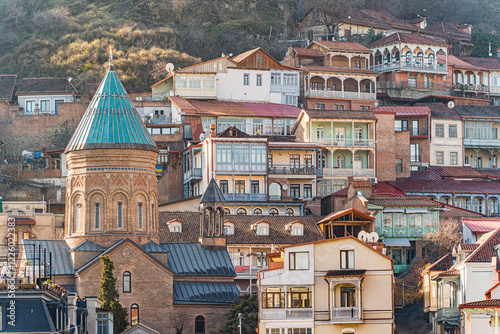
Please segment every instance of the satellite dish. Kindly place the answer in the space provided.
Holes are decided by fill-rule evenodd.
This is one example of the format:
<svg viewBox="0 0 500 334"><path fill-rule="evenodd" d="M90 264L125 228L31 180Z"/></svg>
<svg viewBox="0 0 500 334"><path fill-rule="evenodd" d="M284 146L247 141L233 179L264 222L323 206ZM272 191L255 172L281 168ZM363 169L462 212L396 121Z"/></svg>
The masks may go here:
<svg viewBox="0 0 500 334"><path fill-rule="evenodd" d="M199 140L202 141L205 139L205 134L203 133L202 132L199 136Z"/></svg>
<svg viewBox="0 0 500 334"><path fill-rule="evenodd" d="M366 242L367 240L368 235L367 235L366 231L363 230L358 233L358 239L363 242Z"/></svg>
<svg viewBox="0 0 500 334"><path fill-rule="evenodd" d="M168 73L170 73L174 71L174 65L172 63L168 63L165 68Z"/></svg>
<svg viewBox="0 0 500 334"><path fill-rule="evenodd" d="M288 188L289 187L285 184L285 186L284 184L282 188L284 189L282 190L287 190Z"/></svg>
<svg viewBox="0 0 500 334"><path fill-rule="evenodd" d="M447 105L449 107L447 108L453 109L455 105L456 104L452 101L449 101Z"/></svg>
<svg viewBox="0 0 500 334"><path fill-rule="evenodd" d="M371 232L368 237L369 241L372 243L374 243L378 241L379 240L379 236L377 232Z"/></svg>

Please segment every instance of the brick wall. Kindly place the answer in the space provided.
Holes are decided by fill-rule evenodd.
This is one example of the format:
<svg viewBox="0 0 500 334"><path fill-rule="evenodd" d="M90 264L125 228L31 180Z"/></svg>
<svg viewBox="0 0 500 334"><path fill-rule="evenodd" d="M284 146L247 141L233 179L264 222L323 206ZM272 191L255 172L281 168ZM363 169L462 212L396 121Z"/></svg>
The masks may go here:
<svg viewBox="0 0 500 334"><path fill-rule="evenodd" d="M167 166L167 169L159 180L157 184L158 188L158 203L165 203L181 199L183 198L183 180L182 165L179 164L174 166Z"/></svg>
<svg viewBox="0 0 500 334"><path fill-rule="evenodd" d="M395 159L401 159L403 164L402 168L402 172L396 173L396 178L406 178L410 177L410 131L401 131L395 133L395 142L398 145L395 145L396 149L395 155Z"/></svg>
<svg viewBox="0 0 500 334"><path fill-rule="evenodd" d="M396 144L394 126L394 114L376 113L375 115L378 120L376 124L376 132L377 136L376 153L377 157L376 162L376 175L379 181L395 181L395 148ZM400 146L398 142L398 147Z"/></svg>
<svg viewBox="0 0 500 334"><path fill-rule="evenodd" d="M366 106L370 107L370 110L375 108L376 100L351 99L345 99L323 98L310 98L303 100L305 109L315 109L315 104L325 104L325 110L334 110L336 105L342 105L344 108L344 110L361 110L361 106Z"/></svg>

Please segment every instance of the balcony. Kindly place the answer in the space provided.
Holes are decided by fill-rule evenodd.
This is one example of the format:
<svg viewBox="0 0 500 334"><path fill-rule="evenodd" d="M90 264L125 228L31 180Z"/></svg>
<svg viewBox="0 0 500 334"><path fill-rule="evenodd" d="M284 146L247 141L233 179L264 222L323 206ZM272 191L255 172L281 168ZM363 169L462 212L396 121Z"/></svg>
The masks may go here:
<svg viewBox="0 0 500 334"><path fill-rule="evenodd" d="M402 273L402 272L406 271L409 266L410 265L393 265L393 269L396 274Z"/></svg>
<svg viewBox="0 0 500 334"><path fill-rule="evenodd" d="M216 166L216 171L231 172L264 172L264 174L267 170L267 165L266 163L260 164L252 163L254 164L247 163L249 164L229 163L217 163Z"/></svg>
<svg viewBox="0 0 500 334"><path fill-rule="evenodd" d="M338 308L332 308L332 313L331 322L340 323L362 322L360 315L360 308L358 307L340 307Z"/></svg>
<svg viewBox="0 0 500 334"><path fill-rule="evenodd" d="M453 85L453 89L457 91L462 91L462 92L466 91L471 92L482 92L486 93L489 91L488 86L484 85L474 84L464 84L458 83Z"/></svg>
<svg viewBox="0 0 500 334"><path fill-rule="evenodd" d="M267 194L263 193L224 193L224 196L227 201L267 201Z"/></svg>
<svg viewBox="0 0 500 334"><path fill-rule="evenodd" d="M261 311L261 315L260 319L263 320L313 320L313 313L312 308L296 308L292 309L270 308L262 308Z"/></svg>
<svg viewBox="0 0 500 334"><path fill-rule="evenodd" d="M410 127L408 128L395 128L396 133L397 132L410 130L410 135L411 137L420 136L428 136L428 128L426 127L422 127L414 128Z"/></svg>
<svg viewBox="0 0 500 334"><path fill-rule="evenodd" d="M267 267L247 266L241 266L235 265L235 270L238 278L242 279L243 278L257 278L257 275L258 271L267 269Z"/></svg>
<svg viewBox="0 0 500 334"><path fill-rule="evenodd" d="M500 95L500 86L490 86L490 93L496 95Z"/></svg>
<svg viewBox="0 0 500 334"><path fill-rule="evenodd" d="M346 147L353 148L351 147L362 148L375 148L375 139L350 139L328 138L312 138L318 145L330 147L330 146L337 147Z"/></svg>
<svg viewBox="0 0 500 334"><path fill-rule="evenodd" d="M271 84L270 91L276 93L286 93L299 96L298 95L300 94L300 88L299 86L285 85Z"/></svg>
<svg viewBox="0 0 500 334"><path fill-rule="evenodd" d="M367 168L365 169L342 168L341 168L324 168L323 171L323 176L354 176L371 177L375 177L375 171L376 170Z"/></svg>
<svg viewBox="0 0 500 334"><path fill-rule="evenodd" d="M441 321L445 320L458 319L460 318L460 312L458 308L459 307L443 307L445 308L440 308L437 310L436 317L436 321Z"/></svg>
<svg viewBox="0 0 500 334"><path fill-rule="evenodd" d="M400 90L406 89L423 90L428 91L447 92L451 91L453 85L449 84L439 84L431 82L409 81L387 81L383 82L377 82L377 90L395 89Z"/></svg>
<svg viewBox="0 0 500 334"><path fill-rule="evenodd" d="M364 92L356 92L340 91L326 90L310 89L308 96L315 97L323 97L338 98L357 99L372 100L376 100L376 93Z"/></svg>
<svg viewBox="0 0 500 334"><path fill-rule="evenodd" d="M317 172L316 167L312 166L293 166L293 167L286 165L272 165L272 166L268 168L268 170L269 174L292 175L307 175L316 176Z"/></svg>
<svg viewBox="0 0 500 334"><path fill-rule="evenodd" d="M202 177L202 169L200 168L193 168L191 171L191 169L185 172L184 173L183 175L184 181L189 181L189 179L195 179L200 180Z"/></svg>
<svg viewBox="0 0 500 334"><path fill-rule="evenodd" d="M464 146L473 147L486 147L497 148L500 144L500 140L498 139L482 139L468 138L464 138Z"/></svg>
<svg viewBox="0 0 500 334"><path fill-rule="evenodd" d="M438 231L438 227L408 227L398 228L390 226L387 227L375 226L375 231L381 236L387 238L420 238L424 237L427 233L433 233Z"/></svg>
<svg viewBox="0 0 500 334"><path fill-rule="evenodd" d="M370 67L372 70L378 73L390 72L395 71L399 71L401 65L401 70L409 70L419 72L425 72L443 74L447 74L448 72L446 65L442 64L425 63L413 62L406 62L394 61L389 63L379 64Z"/></svg>

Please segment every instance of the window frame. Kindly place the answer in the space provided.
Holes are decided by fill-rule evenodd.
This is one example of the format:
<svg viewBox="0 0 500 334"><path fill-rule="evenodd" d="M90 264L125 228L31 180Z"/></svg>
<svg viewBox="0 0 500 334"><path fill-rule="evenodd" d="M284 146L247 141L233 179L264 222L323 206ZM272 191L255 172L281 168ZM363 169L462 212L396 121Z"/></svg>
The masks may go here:
<svg viewBox="0 0 500 334"><path fill-rule="evenodd" d="M137 303L133 303L130 308L130 322L131 326L132 326L139 323L140 321L140 309L138 304ZM135 308L137 311L137 317L136 322L134 322L134 318L133 311Z"/></svg>
<svg viewBox="0 0 500 334"><path fill-rule="evenodd" d="M309 256L309 252L307 251L299 251L297 252L290 252L289 255L289 270L309 270L310 266ZM307 258L307 268L297 268L297 254L306 254ZM292 260L293 257L293 262Z"/></svg>
<svg viewBox="0 0 500 334"><path fill-rule="evenodd" d="M340 250L340 268L343 269L354 269L355 267L355 257L354 250L352 249L343 249L345 250Z"/></svg>
<svg viewBox="0 0 500 334"><path fill-rule="evenodd" d="M243 76L243 86L249 86L250 84L250 73L244 73Z"/></svg>
<svg viewBox="0 0 500 334"><path fill-rule="evenodd" d="M94 205L94 228L99 229L100 227L100 202L95 202Z"/></svg>
<svg viewBox="0 0 500 334"><path fill-rule="evenodd" d="M132 283L131 274L129 271L125 271L122 275L122 279L123 287L122 292L125 293L131 293L132 291ZM128 278L128 289L126 289L126 278Z"/></svg>
<svg viewBox="0 0 500 334"><path fill-rule="evenodd" d="M262 307L263 309L272 308L285 308L285 293L282 288L278 287L267 287L269 288L265 288L261 295L262 301ZM279 289L279 291L267 291L271 289ZM277 301L279 306L275 306ZM271 300L268 297L271 296ZM269 304L270 301L272 302Z"/></svg>
<svg viewBox="0 0 500 334"><path fill-rule="evenodd" d="M123 202L121 201L117 201L117 227L121 228L122 226L123 228Z"/></svg>
<svg viewBox="0 0 500 334"><path fill-rule="evenodd" d="M256 86L257 86L261 87L262 85L262 74L257 74L256 77Z"/></svg>
<svg viewBox="0 0 500 334"><path fill-rule="evenodd" d="M445 130L445 125L443 124L436 124L435 127L435 136L440 138L444 138Z"/></svg>
<svg viewBox="0 0 500 334"><path fill-rule="evenodd" d="M228 180L220 180L219 183L219 187L221 191L223 194L227 194L228 192L228 184L229 186Z"/></svg>

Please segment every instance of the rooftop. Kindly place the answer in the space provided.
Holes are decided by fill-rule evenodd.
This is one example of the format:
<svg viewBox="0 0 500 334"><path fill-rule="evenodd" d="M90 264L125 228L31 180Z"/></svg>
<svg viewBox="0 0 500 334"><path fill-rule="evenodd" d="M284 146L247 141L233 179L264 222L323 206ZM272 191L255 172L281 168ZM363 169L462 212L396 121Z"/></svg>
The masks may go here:
<svg viewBox="0 0 500 334"><path fill-rule="evenodd" d="M395 113L396 116L426 116L430 114L431 110L429 107L425 106L381 106L373 109L373 113L381 112L388 113L388 112Z"/></svg>
<svg viewBox="0 0 500 334"><path fill-rule="evenodd" d="M424 198L418 197L379 197L375 196L377 197L372 197L368 198L368 203L374 205L386 207L411 207L415 206L426 207L437 207L441 205L436 202L428 200Z"/></svg>
<svg viewBox="0 0 500 334"><path fill-rule="evenodd" d="M419 194L424 193L467 193L465 194L474 193L484 194L486 191L490 194L500 194L500 190L499 183L495 181L474 180L470 181L458 181L453 179L443 180L423 180L408 178L410 179L399 179L396 181L390 181L390 184L395 186L408 194L409 193Z"/></svg>
<svg viewBox="0 0 500 334"><path fill-rule="evenodd" d="M349 111L345 110L341 111L337 110L328 110L308 109L304 109L304 111L310 118L331 119L361 119L374 120L377 118L369 111Z"/></svg>
<svg viewBox="0 0 500 334"><path fill-rule="evenodd" d="M320 57L322 57L325 55L318 49L299 48L293 48L293 49L298 56Z"/></svg>
<svg viewBox="0 0 500 334"><path fill-rule="evenodd" d="M441 41L436 40L425 36L413 33L404 33L398 32L391 35L382 38L368 45L369 48L375 48L379 46L390 45L398 43L407 43L425 45L439 46L443 47L447 49L449 45Z"/></svg>
<svg viewBox="0 0 500 334"><path fill-rule="evenodd" d="M489 58L469 57L460 57L460 59L470 64L483 68L491 70L500 70L500 58L492 58L494 57Z"/></svg>
<svg viewBox="0 0 500 334"><path fill-rule="evenodd" d="M0 75L0 100L12 101L13 93L14 90L17 77L17 75Z"/></svg>
<svg viewBox="0 0 500 334"><path fill-rule="evenodd" d="M454 67L454 68L472 70L487 70L481 67L477 66L476 66L459 58L454 56L455 55L448 55L448 65ZM440 56L437 57L440 59L444 59L444 57Z"/></svg>
<svg viewBox="0 0 500 334"><path fill-rule="evenodd" d="M331 50L336 51L351 51L366 52L371 53L370 49L366 47L354 42L338 41L313 41L313 42Z"/></svg>
<svg viewBox="0 0 500 334"><path fill-rule="evenodd" d="M500 244L500 228L484 236L485 239L479 247L478 246L464 262L491 262L493 257L496 257L498 263L497 251L496 253L495 247Z"/></svg>
<svg viewBox="0 0 500 334"><path fill-rule="evenodd" d="M500 228L500 218L483 218L461 218L462 223L466 225L473 233L485 233L490 232L499 228Z"/></svg>
<svg viewBox="0 0 500 334"><path fill-rule="evenodd" d="M55 93L64 94L68 94L77 93L76 89L68 79L69 78L24 78L21 83L15 95L27 95L46 94Z"/></svg>
<svg viewBox="0 0 500 334"><path fill-rule="evenodd" d="M454 257L453 257L452 253L449 253L444 256L432 264L427 268L427 270L438 271L445 271L452 267L453 265L453 261Z"/></svg>
<svg viewBox="0 0 500 334"><path fill-rule="evenodd" d="M462 304L459 305L459 308L479 308L496 307L500 307L500 299L486 299L488 300L475 301Z"/></svg>

